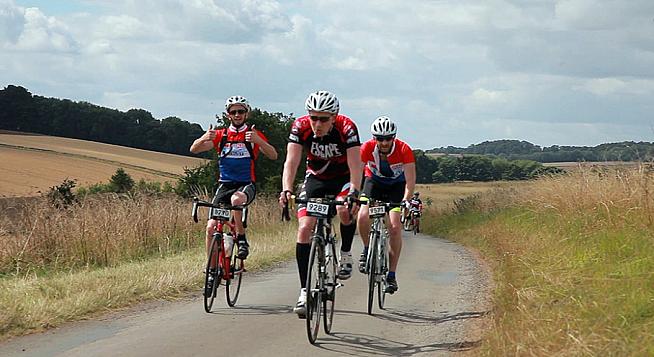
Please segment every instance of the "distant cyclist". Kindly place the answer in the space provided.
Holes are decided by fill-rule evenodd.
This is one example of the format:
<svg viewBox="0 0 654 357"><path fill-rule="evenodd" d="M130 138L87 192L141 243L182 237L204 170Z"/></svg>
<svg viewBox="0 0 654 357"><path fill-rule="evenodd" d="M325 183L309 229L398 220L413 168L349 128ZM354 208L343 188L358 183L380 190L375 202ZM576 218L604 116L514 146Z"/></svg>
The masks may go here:
<svg viewBox="0 0 654 357"><path fill-rule="evenodd" d="M411 199L405 202L405 207L406 217L403 219L410 219L414 214L418 217L420 217L422 212L423 207L421 199L419 197L419 192L415 191ZM419 233L419 220L417 223L416 231Z"/></svg>
<svg viewBox="0 0 654 357"><path fill-rule="evenodd" d="M335 95L327 91L319 91L309 95L304 104L309 114L296 119L291 128L282 180L283 189L279 198L280 204L285 204L293 191L293 185L304 148L307 156L307 167L304 182L298 197L302 199L321 198L331 194L339 199L358 198L362 174L362 166L360 158L360 141L357 127L351 119L339 113L340 105ZM300 318L305 318L306 284L311 245L311 234L317 219L306 215L306 205L299 205L298 213L299 225L297 236L296 256L301 286L300 295L294 310ZM340 251L341 256L338 277L346 280L351 276L352 268L351 247L356 228L356 222L344 206L339 206L337 210L341 221L340 230L342 241ZM356 214L356 208L352 205L352 214Z"/></svg>
<svg viewBox="0 0 654 357"><path fill-rule="evenodd" d="M221 203L236 206L248 205L254 200L256 195L254 163L260 151L271 160L277 160L277 152L262 133L247 125L246 121L251 109L247 99L241 96L232 96L225 101L225 110L230 123L229 127L221 129L214 129L210 126L206 133L194 141L190 148L191 152L196 154L214 149L220 154L219 169L220 175L218 188L213 199L214 204ZM234 211L233 215L237 234L236 240L238 245L238 257L245 260L249 254L249 247L242 222L242 211ZM209 247L216 224L216 220L209 219L207 223L206 236L207 250Z"/></svg>
<svg viewBox="0 0 654 357"><path fill-rule="evenodd" d="M396 138L397 126L387 116L380 116L372 123L371 128L373 138L362 145L361 150L361 159L365 166L365 180L362 192L363 196L387 202L400 202L410 198L415 186L416 176L415 158L412 149L404 142ZM389 211L390 226L388 227L390 236L389 267L386 292L392 294L398 290L396 275L397 268L402 246L400 212L399 208ZM364 247L359 260L359 270L365 274L366 259L368 252L369 234L371 222L365 206L359 212L358 219L359 231Z"/></svg>

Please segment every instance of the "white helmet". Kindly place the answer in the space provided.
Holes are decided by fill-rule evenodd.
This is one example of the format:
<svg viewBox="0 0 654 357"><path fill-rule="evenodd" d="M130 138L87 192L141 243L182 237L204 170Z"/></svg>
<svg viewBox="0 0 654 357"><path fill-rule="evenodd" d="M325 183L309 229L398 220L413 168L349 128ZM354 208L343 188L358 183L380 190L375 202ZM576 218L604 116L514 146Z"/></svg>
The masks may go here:
<svg viewBox="0 0 654 357"><path fill-rule="evenodd" d="M245 107L247 109L246 110L250 111L250 106L248 101L245 97L236 95L238 96L232 96L227 99L225 103L225 110L229 112L229 109L232 105L239 104Z"/></svg>
<svg viewBox="0 0 654 357"><path fill-rule="evenodd" d="M391 120L391 119L386 116L380 116L372 123L371 127L371 131L374 136L394 136L397 132L397 128L395 124Z"/></svg>
<svg viewBox="0 0 654 357"><path fill-rule="evenodd" d="M336 115L339 111L339 104L338 100L335 95L327 91L317 91L317 92L310 94L305 103L305 107L307 111L328 112Z"/></svg>

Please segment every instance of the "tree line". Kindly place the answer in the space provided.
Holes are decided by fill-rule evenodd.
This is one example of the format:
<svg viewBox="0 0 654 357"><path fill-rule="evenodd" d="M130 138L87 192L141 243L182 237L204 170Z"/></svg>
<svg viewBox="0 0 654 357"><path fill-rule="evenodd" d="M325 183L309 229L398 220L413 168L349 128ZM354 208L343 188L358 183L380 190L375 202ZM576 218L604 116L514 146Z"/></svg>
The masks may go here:
<svg viewBox="0 0 654 357"><path fill-rule="evenodd" d="M564 146L554 145L547 147L541 147L526 141L514 140L496 140L494 141L486 141L463 148L451 146L436 148L427 151L427 153L464 154L494 155L513 160L531 160L545 163L554 162L604 161L647 161L654 159L654 142L639 142L629 141L601 144L593 147L583 146Z"/></svg>
<svg viewBox="0 0 654 357"><path fill-rule="evenodd" d="M48 98L31 94L26 88L10 85L0 91L0 129L37 133L94 141L162 152L191 156L189 146L206 131L198 124L188 122L176 117L168 117L161 120L155 119L148 111L141 109L131 109L125 112L84 102L74 102L66 99ZM447 182L462 180L475 180L484 181L501 179L506 180L527 179L549 171L536 162L521 160L516 162L501 158L491 159L474 156L462 158L450 157L434 159L428 156L421 150L414 150L416 157L417 177L418 183ZM256 163L256 173L259 189L264 192L278 192L281 187L281 175L286 154L287 137L294 118L293 114L273 113L254 108L250 114L248 122L260 129L279 153L279 158L274 161L261 158ZM187 169L174 188L177 193L186 194L199 188L213 192L217 179L217 154L213 151L200 155L211 160L206 165ZM229 124L228 119L224 116L218 119L220 125L225 126Z"/></svg>

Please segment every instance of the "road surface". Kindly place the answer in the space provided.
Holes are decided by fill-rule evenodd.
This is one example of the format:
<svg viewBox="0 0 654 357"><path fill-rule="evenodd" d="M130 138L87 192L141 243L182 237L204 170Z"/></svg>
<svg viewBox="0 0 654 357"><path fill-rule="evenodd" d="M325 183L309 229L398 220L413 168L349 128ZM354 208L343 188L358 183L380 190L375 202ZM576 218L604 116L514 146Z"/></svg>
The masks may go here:
<svg viewBox="0 0 654 357"><path fill-rule="evenodd" d="M367 279L356 270L338 291L332 335L326 335L321 327L316 346L309 344L306 336L305 321L298 318L291 310L297 299L299 282L294 261L267 272L245 275L237 308L228 308L224 298L224 287L220 287L213 313L208 314L203 311L201 292L181 301L148 303L98 319L74 323L47 332L14 339L0 345L0 356L257 356L425 356L456 355L475 348L484 332L480 330L489 308L490 276L469 251L455 243L422 235L414 236L405 232L402 255L397 275L399 291L386 299L386 310L375 309L373 316L367 315ZM353 252L360 252L360 240L356 237Z"/></svg>

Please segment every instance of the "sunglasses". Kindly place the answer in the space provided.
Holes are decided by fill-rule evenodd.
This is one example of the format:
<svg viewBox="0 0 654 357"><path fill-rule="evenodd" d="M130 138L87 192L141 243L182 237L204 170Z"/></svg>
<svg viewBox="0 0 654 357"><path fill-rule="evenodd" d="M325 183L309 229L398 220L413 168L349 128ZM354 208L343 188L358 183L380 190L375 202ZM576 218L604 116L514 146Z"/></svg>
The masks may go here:
<svg viewBox="0 0 654 357"><path fill-rule="evenodd" d="M331 118L331 116L310 116L310 119L313 121L319 121L323 123L328 122Z"/></svg>
<svg viewBox="0 0 654 357"><path fill-rule="evenodd" d="M239 109L235 110L232 110L228 112L230 115L243 114L247 113L247 110L243 109Z"/></svg>
<svg viewBox="0 0 654 357"><path fill-rule="evenodd" d="M375 139L378 142L392 141L395 137L396 136L376 136Z"/></svg>

